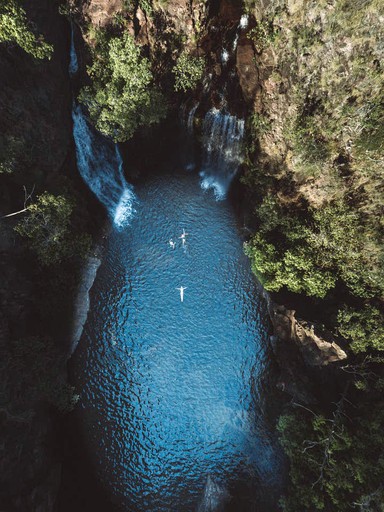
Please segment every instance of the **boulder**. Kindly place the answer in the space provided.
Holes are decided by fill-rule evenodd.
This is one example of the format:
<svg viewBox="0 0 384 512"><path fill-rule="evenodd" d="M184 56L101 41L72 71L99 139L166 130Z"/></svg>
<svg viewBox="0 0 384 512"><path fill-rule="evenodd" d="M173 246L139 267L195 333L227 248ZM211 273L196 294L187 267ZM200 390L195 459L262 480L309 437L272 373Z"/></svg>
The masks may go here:
<svg viewBox="0 0 384 512"><path fill-rule="evenodd" d="M347 355L335 341L330 333L326 339L321 335L315 333L315 325L306 321L296 319L294 310L287 309L283 306L273 305L270 308L270 314L275 334L283 343L288 343L292 342L299 350L306 365L313 367L322 367L346 359Z"/></svg>
<svg viewBox="0 0 384 512"><path fill-rule="evenodd" d="M252 102L254 98L259 85L259 79L258 72L255 61L255 55L254 50L250 41L245 40L237 47L236 64L240 85L245 102Z"/></svg>

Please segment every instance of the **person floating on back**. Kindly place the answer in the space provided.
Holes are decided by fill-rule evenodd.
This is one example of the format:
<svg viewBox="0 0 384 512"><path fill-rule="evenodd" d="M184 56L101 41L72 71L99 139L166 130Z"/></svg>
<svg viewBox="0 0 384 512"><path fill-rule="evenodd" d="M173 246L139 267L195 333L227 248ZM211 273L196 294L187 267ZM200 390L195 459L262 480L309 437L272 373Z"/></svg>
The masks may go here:
<svg viewBox="0 0 384 512"><path fill-rule="evenodd" d="M169 244L172 249L175 249L176 244L175 243L172 239L172 237L169 241Z"/></svg>
<svg viewBox="0 0 384 512"><path fill-rule="evenodd" d="M180 299L182 303L184 299L184 290L188 289L187 288L187 287L180 286L182 287L177 288L180 292Z"/></svg>

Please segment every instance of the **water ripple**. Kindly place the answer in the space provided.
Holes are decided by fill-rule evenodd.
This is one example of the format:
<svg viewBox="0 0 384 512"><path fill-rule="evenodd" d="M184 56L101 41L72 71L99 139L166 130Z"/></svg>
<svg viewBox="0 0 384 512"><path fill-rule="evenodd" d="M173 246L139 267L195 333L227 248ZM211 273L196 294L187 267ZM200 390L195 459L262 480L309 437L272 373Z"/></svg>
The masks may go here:
<svg viewBox="0 0 384 512"><path fill-rule="evenodd" d="M221 510L252 511L256 495L262 512L276 510L281 461L274 434L265 421L263 404L268 367L265 349L267 333L264 307L259 300L260 294L245 257L234 216L229 205L202 194L196 177L190 174L178 176L159 176L137 189L140 208L128 229L111 234L106 258L99 272L92 294L92 306L81 342L75 356L75 374L81 394L79 413L94 465L101 480L122 510L129 512L188 512ZM180 302L177 286L187 286L184 303ZM186 248L182 246L179 236L184 228L188 232ZM174 251L167 242L171 237L178 242ZM243 489L241 498L236 488Z"/></svg>

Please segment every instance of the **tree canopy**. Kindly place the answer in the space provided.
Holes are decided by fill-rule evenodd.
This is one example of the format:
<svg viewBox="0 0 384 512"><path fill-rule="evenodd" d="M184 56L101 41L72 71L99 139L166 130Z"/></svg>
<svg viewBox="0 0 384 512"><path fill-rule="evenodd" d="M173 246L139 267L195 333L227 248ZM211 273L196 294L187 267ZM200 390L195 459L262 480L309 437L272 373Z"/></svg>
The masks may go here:
<svg viewBox="0 0 384 512"><path fill-rule="evenodd" d="M34 57L39 59L50 58L53 52L53 47L44 41L41 35L39 36L35 35L31 28L24 9L19 4L16 0L2 0L0 7L0 43L9 42L13 42L17 44L25 51Z"/></svg>
<svg viewBox="0 0 384 512"><path fill-rule="evenodd" d="M165 101L161 93L153 84L153 77L150 67L150 62L142 56L139 48L130 34L126 33L118 37L110 37L99 30L93 53L93 63L88 69L88 74L92 80L92 84L82 89L79 99L88 107L91 118L98 130L110 137L116 142L122 142L130 139L138 128L156 123L165 116L166 110Z"/></svg>

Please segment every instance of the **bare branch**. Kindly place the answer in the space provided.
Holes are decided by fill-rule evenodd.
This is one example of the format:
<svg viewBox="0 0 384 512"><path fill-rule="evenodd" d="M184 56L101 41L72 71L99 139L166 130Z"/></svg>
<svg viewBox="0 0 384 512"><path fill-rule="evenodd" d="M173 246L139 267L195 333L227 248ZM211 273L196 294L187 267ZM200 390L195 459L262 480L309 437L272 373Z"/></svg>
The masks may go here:
<svg viewBox="0 0 384 512"><path fill-rule="evenodd" d="M24 194L24 208L18 211L2 216L1 218L8 218L25 212L28 210L28 206L27 205L28 201L32 199L32 195L33 195L35 189L35 185L34 184L30 193L28 193L26 188L24 184L23 186Z"/></svg>

